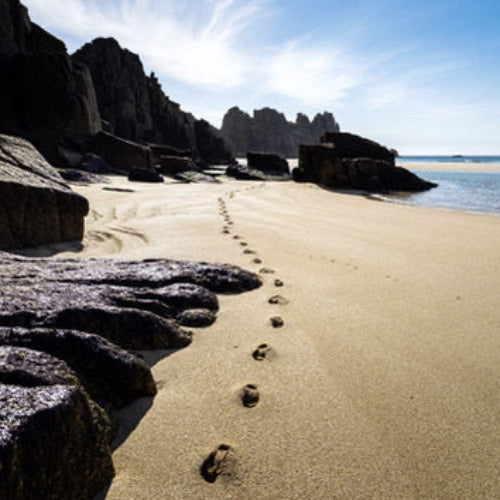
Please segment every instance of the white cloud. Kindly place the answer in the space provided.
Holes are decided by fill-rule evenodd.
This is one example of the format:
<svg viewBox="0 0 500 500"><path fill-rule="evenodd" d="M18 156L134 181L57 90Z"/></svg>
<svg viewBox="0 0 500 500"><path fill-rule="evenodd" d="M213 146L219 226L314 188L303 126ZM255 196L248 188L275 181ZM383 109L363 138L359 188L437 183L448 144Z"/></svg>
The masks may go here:
<svg viewBox="0 0 500 500"><path fill-rule="evenodd" d="M241 84L250 69L246 61L247 55L239 45L238 39L263 12L264 0L201 0L195 4L181 4L173 1L155 2L148 0L124 0L120 2L97 3L92 1L74 0L26 0L32 18L47 28L70 35L83 43L99 36L113 36L125 47L139 53L144 62L158 73L166 75L187 83L217 90L231 88Z"/></svg>
<svg viewBox="0 0 500 500"><path fill-rule="evenodd" d="M266 62L266 74L264 80L266 89L270 92L291 98L303 104L322 107L331 106L346 96L347 92L361 83L361 76L353 65L348 61L348 57L338 48L333 46L325 47L314 47L305 39L298 39L287 43L275 49Z"/></svg>
<svg viewBox="0 0 500 500"><path fill-rule="evenodd" d="M259 42L259 23L272 13L273 2L269 0L203 0L183 3L174 1L128 0L105 2L74 0L26 0L32 18L49 29L70 35L82 44L98 36L113 36L125 47L140 54L146 66L167 79L173 78L190 86L218 92L241 87L252 88L252 92L276 94L294 100L299 104L330 106L346 95L348 90L359 83L359 76L340 49L332 46L314 46L309 38L301 38L270 46L262 46Z"/></svg>

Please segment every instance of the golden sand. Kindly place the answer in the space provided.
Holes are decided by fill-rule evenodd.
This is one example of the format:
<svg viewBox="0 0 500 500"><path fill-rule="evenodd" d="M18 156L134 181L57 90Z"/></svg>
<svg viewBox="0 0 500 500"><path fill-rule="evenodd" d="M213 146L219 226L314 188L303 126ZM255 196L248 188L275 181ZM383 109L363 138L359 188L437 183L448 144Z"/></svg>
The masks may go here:
<svg viewBox="0 0 500 500"><path fill-rule="evenodd" d="M485 163L463 162L446 162L422 163L420 162L412 163L408 161L401 162L396 161L397 164L417 173L420 171L443 171L466 172L475 172L479 173L486 172L500 172L500 163Z"/></svg>
<svg viewBox="0 0 500 500"><path fill-rule="evenodd" d="M220 297L221 309L214 326L196 331L192 345L158 361L152 369L160 389L148 412L114 454L117 473L108 493L109 499L296 498L500 498L500 397L500 217L385 203L330 191L308 184L230 181L219 184L134 184L114 179L111 186L135 189L133 193L105 191L100 184L77 189L92 202L83 251L62 256L134 258L160 257L234 263L256 272L265 267L276 272L262 275L263 287L241 295ZM199 475L204 458L221 443L230 445L235 466L230 475L221 475L213 485ZM261 399L255 408L245 408L238 397L242 386L257 384ZM267 343L272 350L267 358L257 362L251 354L260 343ZM150 404L144 399L127 411L132 420ZM230 219L227 235L217 199L222 197ZM268 298L278 293L289 303L269 305ZM274 329L268 320L279 314L285 326ZM274 279L283 280L284 287L275 287Z"/></svg>

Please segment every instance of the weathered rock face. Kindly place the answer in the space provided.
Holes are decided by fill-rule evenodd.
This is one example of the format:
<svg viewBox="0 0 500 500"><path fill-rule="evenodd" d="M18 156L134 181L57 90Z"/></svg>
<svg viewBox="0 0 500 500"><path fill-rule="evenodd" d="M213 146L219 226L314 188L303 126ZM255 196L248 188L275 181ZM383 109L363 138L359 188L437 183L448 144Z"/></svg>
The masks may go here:
<svg viewBox="0 0 500 500"><path fill-rule="evenodd" d="M71 57L74 62L82 63L89 67L92 77L102 118L107 122L113 133L123 138L139 142L166 144L175 148L188 149L195 158L199 157L209 162L230 160L231 156L223 142L214 129L202 120L197 121L192 115L181 110L179 104L172 101L165 95L155 75L146 76L141 61L137 55L121 47L114 38L98 38L86 44Z"/></svg>
<svg viewBox="0 0 500 500"><path fill-rule="evenodd" d="M26 259L0 254L0 281L3 292L0 298L0 326L18 326L27 328L44 327L71 329L98 334L123 348L132 349L161 349L187 346L191 340L191 333L180 328L175 320L183 310L204 308L214 310L218 308L217 299L213 292L237 292L252 289L260 286L259 278L255 275L232 266L190 263L162 260L143 262L134 262L107 260L92 260L88 261L66 260Z"/></svg>
<svg viewBox="0 0 500 500"><path fill-rule="evenodd" d="M85 66L72 61L67 53L64 43L30 21L26 8L21 5L18 0L0 0L0 64L2 68L0 75L0 132L23 137L29 140L50 160L57 161L57 146L68 138L93 134L99 131L101 127L97 103L89 71Z"/></svg>
<svg viewBox="0 0 500 500"><path fill-rule="evenodd" d="M29 329L14 327L0 327L0 346L14 346L43 352L65 362L72 370L90 396L103 407L119 408L139 397L156 395L156 387L149 368L141 359L127 351L120 348L100 336L73 330L62 330L42 328ZM0 378L0 383L7 383L5 379ZM54 383L65 383L61 381Z"/></svg>
<svg viewBox="0 0 500 500"><path fill-rule="evenodd" d="M109 447L110 431L109 421L101 409L87 397L77 385L52 385L25 386L0 384L0 498L10 499L25 498L63 498L86 499L91 498L115 475Z"/></svg>
<svg viewBox="0 0 500 500"><path fill-rule="evenodd" d="M344 159L342 163L343 170L346 174L348 181L347 187L355 189L363 189L374 192L384 192L399 191L416 192L428 190L438 185L422 179L413 173L401 167L395 166L388 161L380 160L375 160L368 158L355 158L353 159Z"/></svg>
<svg viewBox="0 0 500 500"><path fill-rule="evenodd" d="M206 162L214 165L219 164L223 165L233 163L234 159L225 143L223 138L219 131L205 120L201 119L196 121L195 124L196 148L201 159Z"/></svg>
<svg viewBox="0 0 500 500"><path fill-rule="evenodd" d="M376 160L383 160L393 165L395 161L394 152L383 146L373 141L354 134L343 132L327 132L321 136L321 143L331 145L334 151L337 156L344 159L349 158L368 158Z"/></svg>
<svg viewBox="0 0 500 500"><path fill-rule="evenodd" d="M294 124L287 121L285 115L271 108L264 108L260 110L254 110L253 117L242 111L237 107L233 107L225 114L221 130L223 137L235 156L244 157L248 151L257 151L277 154L289 158L297 158L299 144L313 144L318 143L321 135L327 131L338 132L339 126L331 113L317 114L311 123L306 115L299 113Z"/></svg>
<svg viewBox="0 0 500 500"><path fill-rule="evenodd" d="M100 132L92 137L88 142L88 149L101 157L112 167L122 172L128 172L133 169L138 168L150 169L151 165L151 151L149 147L130 141L121 138L107 132Z"/></svg>
<svg viewBox="0 0 500 500"><path fill-rule="evenodd" d="M392 191L425 191L437 185L424 180L403 168L394 166L393 162L374 158L352 158L348 156L344 158L339 156L339 151L355 155L357 150L352 146L354 141L348 136L346 146L340 141L341 147L335 147L331 145L300 145L299 167L293 170L293 177L295 181L302 182L306 181L318 183L327 186L342 189L352 189L386 193ZM359 137L356 141L361 145L360 152L371 152L375 155L382 156L389 151L377 144Z"/></svg>
<svg viewBox="0 0 500 500"><path fill-rule="evenodd" d="M333 186L337 177L342 176L342 161L331 147L320 145L301 145L299 152L299 167L293 171L294 180L313 182L329 186Z"/></svg>
<svg viewBox="0 0 500 500"><path fill-rule="evenodd" d="M72 191L53 167L49 165L30 143L20 138L0 135L0 249L18 248L27 246L82 239L84 230L84 219L89 209L87 200Z"/></svg>
<svg viewBox="0 0 500 500"><path fill-rule="evenodd" d="M128 180L138 182L159 183L163 183L164 179L158 172L151 170L141 168L137 168L131 170L128 175Z"/></svg>

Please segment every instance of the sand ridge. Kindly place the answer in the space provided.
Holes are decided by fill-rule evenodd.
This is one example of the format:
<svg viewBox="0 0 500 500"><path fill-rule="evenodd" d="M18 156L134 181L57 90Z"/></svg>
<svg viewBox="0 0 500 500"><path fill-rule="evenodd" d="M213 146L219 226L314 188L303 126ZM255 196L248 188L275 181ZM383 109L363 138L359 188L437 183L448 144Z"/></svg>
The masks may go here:
<svg viewBox="0 0 500 500"><path fill-rule="evenodd" d="M81 257L108 255L130 258L163 257L235 263L260 274L265 284L259 289L240 296L223 296L217 322L211 328L198 330L191 346L156 362L152 371L161 387L148 412L113 456L118 471L107 498L451 498L482 498L499 496L498 394L499 314L497 308L500 273L493 263L500 253L497 217L382 203L355 196L333 193L310 184L229 182L218 185L180 185L148 186L114 179L112 186L134 188L134 193L105 191L98 185L78 189L90 199L92 208ZM246 386L258 388L258 402L250 408L242 404ZM200 472L207 461L215 482L206 481ZM271 320L278 316L283 323L276 328Z"/></svg>

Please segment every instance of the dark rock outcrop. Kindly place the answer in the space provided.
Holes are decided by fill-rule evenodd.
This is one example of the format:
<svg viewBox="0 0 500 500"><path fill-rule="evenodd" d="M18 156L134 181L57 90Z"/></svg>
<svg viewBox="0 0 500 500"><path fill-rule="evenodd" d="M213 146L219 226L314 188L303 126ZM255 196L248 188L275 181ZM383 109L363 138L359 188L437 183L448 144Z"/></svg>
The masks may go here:
<svg viewBox="0 0 500 500"><path fill-rule="evenodd" d="M54 161L58 160L57 146L65 142L67 138L96 134L101 128L99 112L90 74L87 68L83 65L71 60L62 41L48 33L30 20L26 8L17 0L0 0L0 64L2 68L0 75L0 132L25 138L31 141L48 160Z"/></svg>
<svg viewBox="0 0 500 500"><path fill-rule="evenodd" d="M49 385L25 386L0 384L0 498L10 499L25 498L63 498L86 499L91 498L113 477L114 472L109 445L110 435L110 424L104 412L90 400L78 385Z"/></svg>
<svg viewBox="0 0 500 500"><path fill-rule="evenodd" d="M335 188L362 190L385 193L393 191L425 191L437 185L424 180L401 167L394 166L394 159L390 151L375 143L351 134L335 134L339 136L344 136L345 142L339 141L334 143L330 142L320 145L300 145L299 167L292 172L293 179L298 182L312 182ZM359 154L368 153L374 154L374 158L356 157L356 149L354 144L360 145ZM387 154L392 161L376 158ZM344 158L340 157L340 153L348 155Z"/></svg>
<svg viewBox="0 0 500 500"><path fill-rule="evenodd" d="M279 155L266 153L247 152L247 164L249 168L255 169L269 175L289 175L289 166L287 160Z"/></svg>
<svg viewBox="0 0 500 500"><path fill-rule="evenodd" d="M373 141L354 134L343 132L326 132L321 137L321 143L332 147L336 155L342 159L351 158L369 158L375 160L383 160L393 165L395 161L394 151L387 148Z"/></svg>
<svg viewBox="0 0 500 500"><path fill-rule="evenodd" d="M200 171L201 169L194 163L192 159L188 157L184 157L168 155L163 155L159 157L159 161L156 165L160 173L171 176L190 171Z"/></svg>
<svg viewBox="0 0 500 500"><path fill-rule="evenodd" d="M26 387L30 387L54 385L60 384L65 385L80 385L76 375L68 366L65 362L46 353L21 347L9 346L0 346L0 384L15 385Z"/></svg>
<svg viewBox="0 0 500 500"><path fill-rule="evenodd" d="M255 180L264 181L268 179L265 174L259 170L253 169L245 165L237 164L233 164L228 166L226 170L226 174L228 177L232 177L238 180Z"/></svg>
<svg viewBox="0 0 500 500"><path fill-rule="evenodd" d="M221 133L214 127L205 120L201 119L195 121L195 127L196 147L199 157L205 162L212 165L226 165L234 162L233 156L225 143Z"/></svg>
<svg viewBox="0 0 500 500"><path fill-rule="evenodd" d="M72 191L55 169L47 163L31 144L20 138L0 135L0 249L7 249L65 241L82 240L84 229L84 219L89 209L87 200Z"/></svg>
<svg viewBox="0 0 500 500"><path fill-rule="evenodd" d="M128 172L133 169L138 168L150 169L152 161L151 156L151 150L146 146L127 140L121 138L107 132L100 132L92 137L89 142L86 149L88 149L102 158L113 168L123 172Z"/></svg>
<svg viewBox="0 0 500 500"><path fill-rule="evenodd" d="M88 66L92 77L101 116L108 124L109 130L122 138L137 142L165 144L173 148L188 150L194 159L200 158L210 163L227 163L232 159L231 155L217 131L204 120L196 120L192 115L181 110L180 106L165 95L155 75L146 76L139 56L122 47L112 38L98 38L79 49L72 57L73 61Z"/></svg>
<svg viewBox="0 0 500 500"><path fill-rule="evenodd" d="M73 371L93 400L97 401L101 406L119 408L138 397L156 395L156 387L149 368L141 359L127 351L118 347L100 336L73 330L49 329L40 328L30 329L15 327L0 327L0 346L15 346L47 353L65 362ZM0 377L1 384L7 382Z"/></svg>
<svg viewBox="0 0 500 500"><path fill-rule="evenodd" d="M141 182L156 183L160 183L164 182L164 178L155 171L142 168L134 168L129 172L128 177L129 181Z"/></svg>
<svg viewBox="0 0 500 500"><path fill-rule="evenodd" d="M374 192L383 192L399 191L416 192L428 190L437 186L437 184L424 180L413 173L401 167L395 166L389 162L382 160L374 160L370 158L354 158L352 159L344 159L342 162L343 169L348 179L347 187L355 189L362 189Z"/></svg>
<svg viewBox="0 0 500 500"><path fill-rule="evenodd" d="M318 143L321 135L327 131L338 132L339 126L331 113L317 114L311 123L306 115L298 113L295 123L288 122L284 114L270 108L265 108L253 111L253 117L234 106L224 115L221 131L223 137L235 156L244 157L248 151L257 151L277 154L287 158L297 158L299 145L303 143Z"/></svg>
<svg viewBox="0 0 500 500"><path fill-rule="evenodd" d="M57 328L77 330L97 334L126 349L160 349L182 347L190 343L191 333L180 328L174 319L182 310L204 308L215 310L219 307L214 292L240 292L260 286L260 279L255 275L234 266L161 260L137 262L106 260L57 260L16 258L0 253L0 282L3 292L0 298L0 326L18 326L26 328Z"/></svg>

